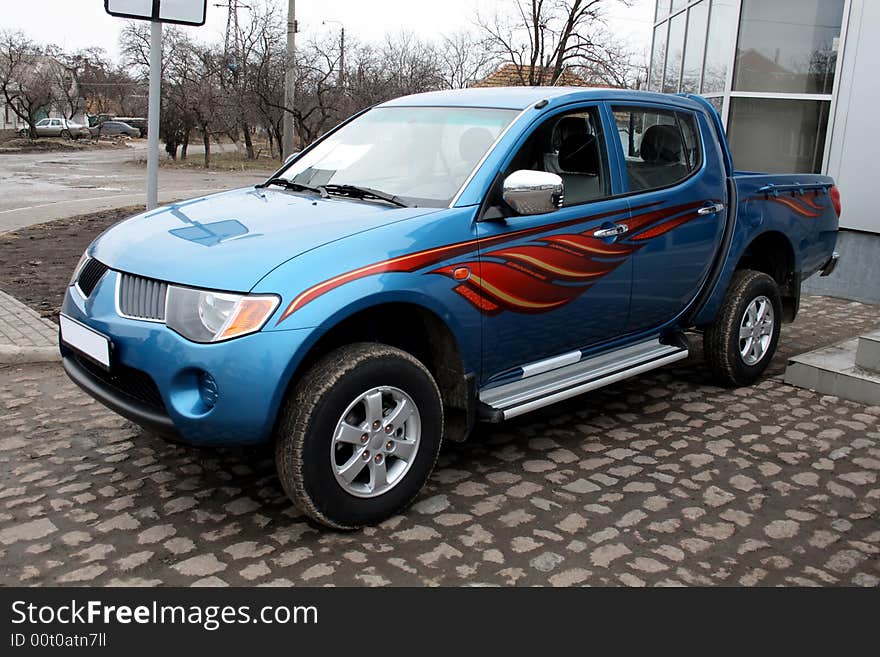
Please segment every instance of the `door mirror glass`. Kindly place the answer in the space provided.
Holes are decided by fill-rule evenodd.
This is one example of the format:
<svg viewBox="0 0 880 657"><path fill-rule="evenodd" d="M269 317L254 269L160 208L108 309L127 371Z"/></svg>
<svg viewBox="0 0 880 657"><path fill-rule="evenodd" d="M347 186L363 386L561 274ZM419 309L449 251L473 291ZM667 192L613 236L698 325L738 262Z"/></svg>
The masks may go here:
<svg viewBox="0 0 880 657"><path fill-rule="evenodd" d="M522 169L515 171L506 177L503 184L502 197L505 203L519 215L533 215L551 213L562 207L563 199L563 180L559 175L548 172Z"/></svg>

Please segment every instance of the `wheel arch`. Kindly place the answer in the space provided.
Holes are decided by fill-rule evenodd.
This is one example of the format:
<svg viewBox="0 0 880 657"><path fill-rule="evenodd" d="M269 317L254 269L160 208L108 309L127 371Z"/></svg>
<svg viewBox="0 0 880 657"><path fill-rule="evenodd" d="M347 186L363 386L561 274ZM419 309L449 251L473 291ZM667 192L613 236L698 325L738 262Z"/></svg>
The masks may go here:
<svg viewBox="0 0 880 657"><path fill-rule="evenodd" d="M743 251L734 270L736 271L749 269L766 273L774 279L779 287L783 310L783 321L790 322L794 320L797 314L800 300L800 290L801 282L795 249L786 235L779 231L768 230L753 238Z"/></svg>
<svg viewBox="0 0 880 657"><path fill-rule="evenodd" d="M315 330L317 337L307 348L291 372L283 396L288 394L304 374L324 355L337 348L357 342L377 342L399 348L411 354L425 365L437 382L443 400L447 439L457 442L464 442L473 427L476 416L476 384L474 374L467 366L460 339L453 328L441 316L438 310L414 301L381 296L367 301L362 300L336 313Z"/></svg>

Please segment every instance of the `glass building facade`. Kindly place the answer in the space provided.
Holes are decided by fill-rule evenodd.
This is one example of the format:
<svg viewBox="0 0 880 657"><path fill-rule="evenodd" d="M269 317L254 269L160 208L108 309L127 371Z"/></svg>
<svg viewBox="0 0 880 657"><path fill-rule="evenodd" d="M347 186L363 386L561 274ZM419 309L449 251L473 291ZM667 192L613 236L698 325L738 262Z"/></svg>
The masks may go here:
<svg viewBox="0 0 880 657"><path fill-rule="evenodd" d="M827 172L828 135L838 76L838 59L850 0L657 0L649 76L649 89L668 93L685 92L702 94L717 107L726 125L737 169L772 172Z"/></svg>

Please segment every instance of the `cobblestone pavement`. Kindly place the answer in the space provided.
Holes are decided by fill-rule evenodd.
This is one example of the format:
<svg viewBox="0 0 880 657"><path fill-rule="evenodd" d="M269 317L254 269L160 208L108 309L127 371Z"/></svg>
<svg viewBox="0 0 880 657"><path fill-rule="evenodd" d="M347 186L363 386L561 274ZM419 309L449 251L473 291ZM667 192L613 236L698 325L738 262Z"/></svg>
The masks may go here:
<svg viewBox="0 0 880 657"><path fill-rule="evenodd" d="M868 407L785 386L779 377L787 357L880 325L878 307L808 297L797 324L784 328L783 347L768 377L752 389L722 390L709 384L699 353L678 367L662 370L502 425L483 429L471 444L447 447L426 491L412 509L376 527L353 533L332 533L307 524L284 498L266 451L196 450L167 444L110 413L66 381L56 364L0 369L0 584L361 585L549 584L554 585L880 585L880 404Z"/></svg>
<svg viewBox="0 0 880 657"><path fill-rule="evenodd" d="M8 294L0 290L0 363L58 360L57 337L57 326L40 317L37 313Z"/></svg>

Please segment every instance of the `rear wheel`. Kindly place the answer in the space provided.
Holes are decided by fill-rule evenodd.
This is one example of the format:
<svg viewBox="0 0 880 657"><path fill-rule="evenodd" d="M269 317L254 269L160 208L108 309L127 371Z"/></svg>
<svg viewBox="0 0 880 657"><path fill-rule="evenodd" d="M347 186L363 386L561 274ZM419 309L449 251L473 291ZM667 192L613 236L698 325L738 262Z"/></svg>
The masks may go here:
<svg viewBox="0 0 880 657"><path fill-rule="evenodd" d="M310 369L297 384L284 406L276 434L276 464L283 488L299 508L316 521L335 528L348 529L374 524L402 510L414 500L429 476L439 452L443 430L443 412L440 394L434 379L424 365L408 353L386 345L363 343L343 347L330 353Z"/></svg>
<svg viewBox="0 0 880 657"><path fill-rule="evenodd" d="M779 289L774 279L767 274L750 270L743 270L735 273L721 308L713 322L704 333L704 349L706 360L716 379L724 385L733 387L750 385L758 379L770 363L776 350L780 334L782 310Z"/></svg>

